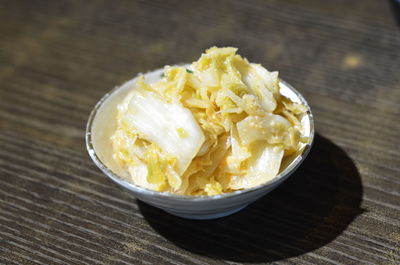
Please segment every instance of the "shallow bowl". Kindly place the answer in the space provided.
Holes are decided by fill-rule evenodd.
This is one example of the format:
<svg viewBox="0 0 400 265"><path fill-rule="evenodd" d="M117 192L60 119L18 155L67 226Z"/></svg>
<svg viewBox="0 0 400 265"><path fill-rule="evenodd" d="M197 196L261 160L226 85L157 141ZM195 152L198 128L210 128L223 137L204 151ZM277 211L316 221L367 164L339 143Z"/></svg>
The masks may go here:
<svg viewBox="0 0 400 265"><path fill-rule="evenodd" d="M307 107L308 111L301 118L301 122L304 136L309 137L309 142L303 145L298 153L284 159L279 174L273 179L265 183L252 188L214 196L189 196L172 194L167 192L159 192L147 189L136 185L129 181L129 175L123 168L119 167L112 157L112 146L110 138L116 128L116 120L117 106L128 93L134 88L137 77L115 88L105 95L95 106L89 117L86 130L86 144L88 152L91 158L98 167L104 174L117 183L131 192L138 199L153 206L160 208L171 214L182 217L192 219L211 219L226 216L236 212L262 197L274 189L286 180L297 168L303 161L309 152L314 138L314 130L313 117L308 104L301 94L290 85L281 79L280 82L281 94L289 98L294 102L301 103ZM151 83L159 80L163 72L163 68L144 74L146 81Z"/></svg>

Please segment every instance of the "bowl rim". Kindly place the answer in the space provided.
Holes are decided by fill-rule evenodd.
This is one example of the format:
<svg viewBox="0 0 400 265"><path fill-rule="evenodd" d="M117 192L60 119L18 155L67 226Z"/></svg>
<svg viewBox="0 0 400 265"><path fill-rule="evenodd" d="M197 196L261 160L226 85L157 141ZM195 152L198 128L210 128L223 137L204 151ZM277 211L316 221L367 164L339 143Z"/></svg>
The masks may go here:
<svg viewBox="0 0 400 265"><path fill-rule="evenodd" d="M103 96L95 105L89 116L86 126L85 140L88 153L95 165L108 177L115 182L131 191L144 195L165 199L165 198L191 202L202 201L200 202L219 200L219 199L235 197L239 195L245 194L257 191L272 185L277 184L289 177L306 158L313 144L315 134L314 123L314 119L309 105L305 99L295 88L285 81L279 78L279 83L289 88L300 100L307 108L306 114L309 118L310 128L309 142L304 147L302 153L297 156L285 169L272 179L266 182L250 188L216 195L180 195L167 192L161 192L148 189L129 182L121 178L104 164L97 155L94 148L92 137L92 129L95 118L98 111L106 100L115 93L127 83L132 81L141 75L143 73L139 73L133 78L119 86L115 87ZM160 68L149 72L142 75L150 74L161 70L164 68Z"/></svg>

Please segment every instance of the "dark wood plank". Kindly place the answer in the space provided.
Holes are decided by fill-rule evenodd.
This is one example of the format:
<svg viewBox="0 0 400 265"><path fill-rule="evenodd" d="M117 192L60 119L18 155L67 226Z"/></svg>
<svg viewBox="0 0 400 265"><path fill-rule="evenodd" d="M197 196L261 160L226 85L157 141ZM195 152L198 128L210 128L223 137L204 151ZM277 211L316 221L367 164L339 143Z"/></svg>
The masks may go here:
<svg viewBox="0 0 400 265"><path fill-rule="evenodd" d="M12 264L172 264L276 263L285 264L400 264L400 156L397 149L400 144L400 33L388 1L301 1L297 0L283 1L120 1L0 1L0 263ZM297 173L277 190L238 214L218 220L201 222L176 218L138 201L100 173L87 156L84 144L84 130L89 113L99 98L109 90L139 73L169 64L194 61L204 49L214 45L239 47L239 52L250 60L261 63L271 70L279 70L282 78L288 81L305 95L313 110L318 134L311 155Z"/></svg>

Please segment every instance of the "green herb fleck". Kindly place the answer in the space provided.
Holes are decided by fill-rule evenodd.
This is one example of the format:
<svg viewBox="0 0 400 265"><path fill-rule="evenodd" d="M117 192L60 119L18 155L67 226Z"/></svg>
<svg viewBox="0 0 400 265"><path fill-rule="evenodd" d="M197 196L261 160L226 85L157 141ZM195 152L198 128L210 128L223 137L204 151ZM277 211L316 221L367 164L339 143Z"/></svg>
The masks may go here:
<svg viewBox="0 0 400 265"><path fill-rule="evenodd" d="M162 72L161 77L164 78L165 76L164 72L163 74Z"/></svg>
<svg viewBox="0 0 400 265"><path fill-rule="evenodd" d="M186 69L186 72L192 74L194 72L188 69Z"/></svg>

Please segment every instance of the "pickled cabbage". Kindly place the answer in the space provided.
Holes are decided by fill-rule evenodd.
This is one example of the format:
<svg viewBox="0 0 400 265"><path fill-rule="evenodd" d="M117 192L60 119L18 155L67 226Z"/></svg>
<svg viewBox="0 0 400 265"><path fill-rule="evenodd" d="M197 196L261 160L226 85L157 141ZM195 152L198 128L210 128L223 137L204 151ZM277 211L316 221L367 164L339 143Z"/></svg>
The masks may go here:
<svg viewBox="0 0 400 265"><path fill-rule="evenodd" d="M282 160L299 150L302 139L300 117L307 110L305 106L295 103L280 94L278 72L270 72L258 64L252 64L236 53L237 49L230 47L222 48L212 47L187 68L178 66L165 66L162 78L157 82L147 85L143 76L139 77L135 87L118 106L117 128L111 139L113 146L113 157L123 167L127 169L134 184L153 190L188 195L214 195L254 187L272 179L279 173Z"/></svg>

